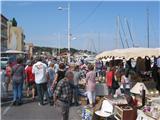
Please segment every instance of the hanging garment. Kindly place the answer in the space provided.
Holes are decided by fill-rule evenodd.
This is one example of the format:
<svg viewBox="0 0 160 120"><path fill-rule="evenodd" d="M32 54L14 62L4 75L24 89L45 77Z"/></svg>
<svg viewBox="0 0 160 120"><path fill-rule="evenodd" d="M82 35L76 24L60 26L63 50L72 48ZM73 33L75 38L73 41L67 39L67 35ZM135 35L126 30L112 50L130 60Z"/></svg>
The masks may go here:
<svg viewBox="0 0 160 120"><path fill-rule="evenodd" d="M158 57L157 60L157 67L160 68L160 57Z"/></svg>
<svg viewBox="0 0 160 120"><path fill-rule="evenodd" d="M136 71L139 72L144 72L145 70L145 59L143 59L140 57L137 58L136 67Z"/></svg>
<svg viewBox="0 0 160 120"><path fill-rule="evenodd" d="M145 65L146 71L150 71L151 69L151 61L149 57L145 57Z"/></svg>

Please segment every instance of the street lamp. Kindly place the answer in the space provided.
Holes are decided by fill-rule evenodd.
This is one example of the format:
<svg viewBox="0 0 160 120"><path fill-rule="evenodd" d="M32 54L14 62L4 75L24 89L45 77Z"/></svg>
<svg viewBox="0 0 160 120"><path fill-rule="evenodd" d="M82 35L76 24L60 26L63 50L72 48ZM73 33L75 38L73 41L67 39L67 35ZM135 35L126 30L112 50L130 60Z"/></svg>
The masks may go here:
<svg viewBox="0 0 160 120"><path fill-rule="evenodd" d="M69 2L67 8L59 7L58 6L58 10L67 10L68 12L68 56L67 54L68 58L68 63L70 63L70 45L71 47L70 43L71 37L71 33L70 20L70 4Z"/></svg>

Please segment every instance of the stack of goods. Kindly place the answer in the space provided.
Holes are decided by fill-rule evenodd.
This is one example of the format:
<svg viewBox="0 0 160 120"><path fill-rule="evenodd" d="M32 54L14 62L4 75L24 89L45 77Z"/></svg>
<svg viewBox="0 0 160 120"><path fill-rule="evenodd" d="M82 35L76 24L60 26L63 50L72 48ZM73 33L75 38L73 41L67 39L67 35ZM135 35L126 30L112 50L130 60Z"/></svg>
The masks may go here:
<svg viewBox="0 0 160 120"><path fill-rule="evenodd" d="M155 119L158 120L160 119L160 105L156 104L151 104L153 105L148 105L144 106L143 111L144 113L150 117Z"/></svg>
<svg viewBox="0 0 160 120"><path fill-rule="evenodd" d="M79 89L79 93L80 99L79 97L81 104L81 105L85 106L85 104L86 106L88 101L87 100L87 95L85 90L83 89Z"/></svg>
<svg viewBox="0 0 160 120"><path fill-rule="evenodd" d="M114 105L119 105L128 104L125 96L120 96L116 98L111 98L108 96L107 95L105 99L110 100L108 101Z"/></svg>
<svg viewBox="0 0 160 120"><path fill-rule="evenodd" d="M80 89L85 89L85 85L86 83L85 79L83 79L79 81L79 85Z"/></svg>
<svg viewBox="0 0 160 120"><path fill-rule="evenodd" d="M82 109L82 120L92 120L93 113L93 109L92 111L91 109L86 107L85 105Z"/></svg>
<svg viewBox="0 0 160 120"><path fill-rule="evenodd" d="M148 97L158 97L159 95L159 91L155 89L150 89L149 91L150 95L149 93Z"/></svg>

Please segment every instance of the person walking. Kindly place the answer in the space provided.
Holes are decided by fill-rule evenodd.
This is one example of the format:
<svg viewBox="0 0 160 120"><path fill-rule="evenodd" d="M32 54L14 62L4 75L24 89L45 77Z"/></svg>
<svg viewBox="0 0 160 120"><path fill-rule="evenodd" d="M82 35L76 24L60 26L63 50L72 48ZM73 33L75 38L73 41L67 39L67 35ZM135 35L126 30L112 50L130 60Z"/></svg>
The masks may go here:
<svg viewBox="0 0 160 120"><path fill-rule="evenodd" d="M17 58L17 64L14 65L12 69L12 77L13 83L12 81L13 91L13 105L21 105L22 103L22 98L23 94L22 96L23 87L23 83L25 79L25 69L23 63L23 58L19 56Z"/></svg>
<svg viewBox="0 0 160 120"><path fill-rule="evenodd" d="M8 62L6 68L5 82L5 89L6 93L8 93L8 89L11 82L12 70L11 64L12 63Z"/></svg>
<svg viewBox="0 0 160 120"><path fill-rule="evenodd" d="M61 120L69 120L69 108L72 101L72 92L73 92L71 87L70 85L70 81L72 81L74 77L74 76L73 72L69 71L67 71L65 75L65 78L64 78L58 82L57 86L54 93L54 100L55 106L59 108L60 109L61 117L62 117Z"/></svg>
<svg viewBox="0 0 160 120"><path fill-rule="evenodd" d="M65 72L65 67L64 63L60 63L59 66L59 68L56 74L55 73L55 78L53 82L51 87L53 91L53 93L56 88L56 86L60 80L62 80L65 76L66 70Z"/></svg>
<svg viewBox="0 0 160 120"><path fill-rule="evenodd" d="M37 104L41 105L39 106L44 105L44 101L43 97L44 99L44 95L45 93L49 104L49 101L50 103L49 96L47 90L47 73L46 75L47 71L47 66L46 64L42 62L42 58L40 57L38 57L37 60L37 62L33 65L32 72L35 76L35 81L37 89L39 99L39 103Z"/></svg>
<svg viewBox="0 0 160 120"><path fill-rule="evenodd" d="M93 107L95 103L96 95L96 72L94 70L94 66L90 64L89 63L88 68L89 71L86 75L86 84L87 92L87 96L89 100L90 107Z"/></svg>
<svg viewBox="0 0 160 120"><path fill-rule="evenodd" d="M52 92L51 87L55 77L54 64L55 63L51 62L47 71L47 75L48 85L47 83L49 97L50 101L50 105L53 105L53 90Z"/></svg>
<svg viewBox="0 0 160 120"><path fill-rule="evenodd" d="M1 82L0 81L1 89L1 100L6 97L7 97L7 94L5 88L6 90L5 83L5 79L6 75L5 77L6 72L5 68L6 70L5 66L1 66L0 70L0 74Z"/></svg>
<svg viewBox="0 0 160 120"><path fill-rule="evenodd" d="M111 67L113 68L108 68L108 71L106 71L106 85L108 88L108 95L112 95L112 97L115 93L115 89L113 87L114 71L113 69L115 68Z"/></svg>
<svg viewBox="0 0 160 120"><path fill-rule="evenodd" d="M59 69L59 65L57 60L53 60L55 61L54 67L55 73L57 73Z"/></svg>
<svg viewBox="0 0 160 120"><path fill-rule="evenodd" d="M36 99L35 98L35 76L32 72L32 68L33 62L29 61L28 64L28 65L25 70L26 75L26 79L27 91L27 97L29 97L30 93L29 95L30 92L30 88L32 91L32 100Z"/></svg>
<svg viewBox="0 0 160 120"><path fill-rule="evenodd" d="M81 79L81 74L79 70L79 66L77 66L79 65L75 66L73 73L74 73L74 88L73 92L74 96L74 103L77 107L79 104L79 91L78 86L79 82Z"/></svg>
<svg viewBox="0 0 160 120"><path fill-rule="evenodd" d="M121 86L120 84L121 93L123 93L127 95L130 95L130 85L131 87L130 82L130 78L128 73L126 72L125 74L125 71L122 71L121 80Z"/></svg>

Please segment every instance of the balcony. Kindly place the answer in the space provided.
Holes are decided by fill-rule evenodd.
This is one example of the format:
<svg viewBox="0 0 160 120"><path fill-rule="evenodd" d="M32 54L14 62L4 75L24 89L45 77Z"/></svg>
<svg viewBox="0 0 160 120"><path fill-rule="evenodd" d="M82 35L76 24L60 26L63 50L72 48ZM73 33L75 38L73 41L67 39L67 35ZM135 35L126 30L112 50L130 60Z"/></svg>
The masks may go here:
<svg viewBox="0 0 160 120"><path fill-rule="evenodd" d="M7 24L3 23L1 23L1 27L3 27L7 29Z"/></svg>
<svg viewBox="0 0 160 120"><path fill-rule="evenodd" d="M1 31L1 37L5 39L7 39L7 32Z"/></svg>

